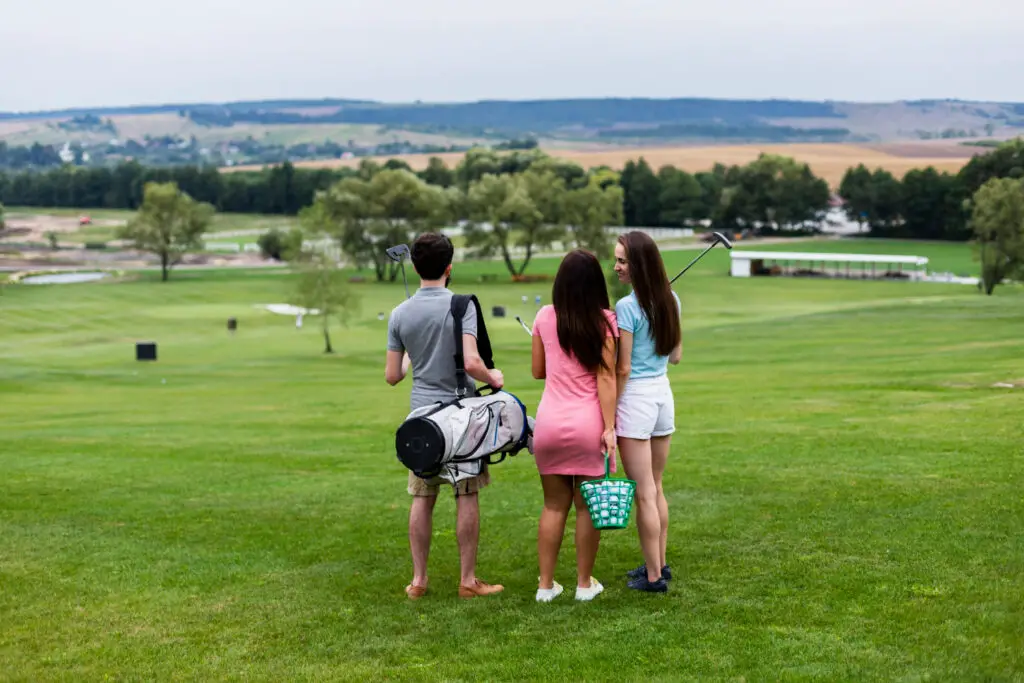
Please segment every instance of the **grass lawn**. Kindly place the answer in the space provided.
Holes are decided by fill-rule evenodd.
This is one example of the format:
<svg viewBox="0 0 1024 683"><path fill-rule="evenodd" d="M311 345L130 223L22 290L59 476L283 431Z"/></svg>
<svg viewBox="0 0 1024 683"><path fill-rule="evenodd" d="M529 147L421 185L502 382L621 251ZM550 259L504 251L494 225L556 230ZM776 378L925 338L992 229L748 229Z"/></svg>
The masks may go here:
<svg viewBox="0 0 1024 683"><path fill-rule="evenodd" d="M672 515L669 556L676 577L667 596L632 595L621 576L641 560L634 527L605 533L595 572L608 588L593 604L575 605L570 590L551 605L537 605L535 540L542 491L529 453L495 467L492 486L483 493L479 576L507 586L499 598L458 601L453 501L445 494L438 504L431 557L432 594L413 605L401 591L408 581L406 473L393 455L393 431L406 413L409 384L391 388L383 382L385 324L376 318L403 299L401 283L359 285L361 312L348 328L334 330L337 355L324 356L315 318L297 330L293 319L252 308L254 304L285 301L290 279L281 271L177 271L162 285L153 273L131 282L43 287L8 286L0 294L0 663L0 679L517 680L1024 680L1024 449L1021 438L1024 389L992 389L994 382L1024 379L1024 290L1004 287L988 298L969 287L931 284L727 278L727 253L717 249L676 284L684 306L684 361L670 371L679 425L665 482ZM511 316L535 312L519 296L550 295L550 285L467 284L502 265L459 264L452 286L509 307L509 317L487 321L507 386L535 410L543 384L529 378L529 340ZM161 360L151 364L134 362L134 341L157 340ZM575 580L571 531L556 576L567 587ZM689 262L693 252L666 252L670 272ZM558 262L547 259L530 271L552 273ZM230 316L240 319L235 337L224 328Z"/></svg>

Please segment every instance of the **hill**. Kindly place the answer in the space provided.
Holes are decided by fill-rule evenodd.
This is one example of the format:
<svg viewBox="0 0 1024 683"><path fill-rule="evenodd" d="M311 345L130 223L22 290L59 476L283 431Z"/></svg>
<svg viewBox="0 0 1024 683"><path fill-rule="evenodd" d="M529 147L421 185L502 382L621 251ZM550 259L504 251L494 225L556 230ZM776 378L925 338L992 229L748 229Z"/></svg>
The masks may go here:
<svg viewBox="0 0 1024 683"><path fill-rule="evenodd" d="M8 156L20 162L0 163L2 168L43 167L71 160L82 165L105 165L132 158L151 165L202 164L225 166L333 159L341 163L357 157L461 152L476 144L494 145L510 142L547 148L617 154L625 148L677 147L685 145L814 144L874 145L901 142L990 142L1024 133L1024 104L946 100L880 103L822 102L779 100L653 99L594 99L393 104L345 99L248 101L218 104L185 104L11 113L0 113L0 146L23 148ZM38 143L53 149L31 154L28 148ZM961 150L940 156L968 157L972 151Z"/></svg>
<svg viewBox="0 0 1024 683"><path fill-rule="evenodd" d="M128 117L165 121L173 116L204 129L231 128L258 125L282 126L339 124L381 126L462 137L534 135L566 139L588 139L606 141L687 139L773 141L818 140L822 141L957 138L1012 135L1024 128L1024 104L941 100L870 103L761 100L607 98L518 101L495 100L460 103L421 103L393 104L345 99L252 101L217 104L177 104L14 113L0 113L0 122L22 122L57 122L82 117L121 119ZM11 134L0 128L0 140Z"/></svg>

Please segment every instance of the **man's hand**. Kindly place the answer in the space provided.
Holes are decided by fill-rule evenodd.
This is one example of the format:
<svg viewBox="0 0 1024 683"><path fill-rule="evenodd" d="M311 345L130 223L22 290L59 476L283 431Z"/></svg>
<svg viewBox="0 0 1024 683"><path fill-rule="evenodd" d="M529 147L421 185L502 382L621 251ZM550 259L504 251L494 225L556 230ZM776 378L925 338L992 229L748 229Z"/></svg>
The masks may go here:
<svg viewBox="0 0 1024 683"><path fill-rule="evenodd" d="M604 430L602 437L602 441L604 449L608 454L610 459L614 457L616 450L616 437L614 429Z"/></svg>
<svg viewBox="0 0 1024 683"><path fill-rule="evenodd" d="M503 373L497 369L493 369L489 371L488 384L496 389L503 389L504 380Z"/></svg>

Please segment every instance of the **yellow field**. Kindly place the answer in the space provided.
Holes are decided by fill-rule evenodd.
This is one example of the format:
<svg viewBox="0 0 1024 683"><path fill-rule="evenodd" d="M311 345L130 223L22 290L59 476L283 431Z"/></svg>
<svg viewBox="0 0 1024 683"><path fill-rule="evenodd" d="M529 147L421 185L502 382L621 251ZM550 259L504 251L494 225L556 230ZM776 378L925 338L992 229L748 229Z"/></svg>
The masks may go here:
<svg viewBox="0 0 1024 683"><path fill-rule="evenodd" d="M803 144L647 147L586 150L548 149L551 154L574 161L586 168L603 165L619 169L629 160L635 160L642 156L655 168L670 164L691 172L709 170L716 162L730 165L747 163L755 159L761 152L789 156L809 164L814 172L834 186L838 185L847 168L863 163L871 168L882 167L900 178L911 169L929 166L952 172L957 172L978 149L947 144L935 145L922 143L871 147L846 144ZM417 170L425 167L430 156L438 156L452 167L462 158L461 152L435 155L403 155L398 157ZM321 168L356 167L361 160L355 159L296 162L296 167ZM259 170L253 166L241 166L230 170Z"/></svg>

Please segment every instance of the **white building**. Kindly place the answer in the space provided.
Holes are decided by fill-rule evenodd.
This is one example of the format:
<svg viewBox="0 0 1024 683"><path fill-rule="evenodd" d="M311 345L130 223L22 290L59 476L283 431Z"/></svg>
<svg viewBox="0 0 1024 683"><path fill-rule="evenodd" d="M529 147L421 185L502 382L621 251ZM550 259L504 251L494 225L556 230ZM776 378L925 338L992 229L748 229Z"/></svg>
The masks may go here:
<svg viewBox="0 0 1024 683"><path fill-rule="evenodd" d="M769 276L802 276L862 279L900 279L921 280L925 278L928 258L919 256L827 253L806 253L775 251L740 251L734 250L730 252L731 264L730 274L734 277Z"/></svg>

